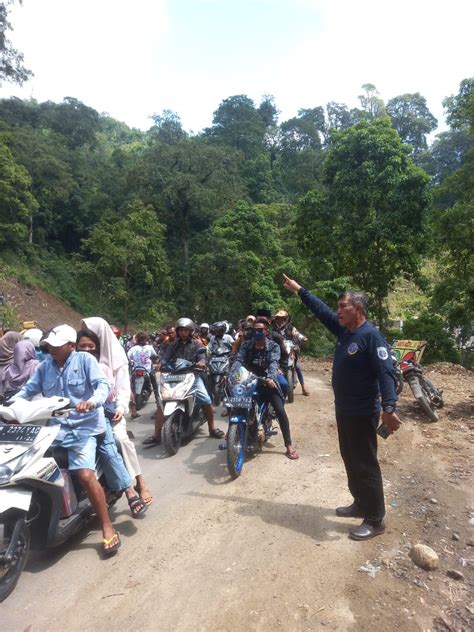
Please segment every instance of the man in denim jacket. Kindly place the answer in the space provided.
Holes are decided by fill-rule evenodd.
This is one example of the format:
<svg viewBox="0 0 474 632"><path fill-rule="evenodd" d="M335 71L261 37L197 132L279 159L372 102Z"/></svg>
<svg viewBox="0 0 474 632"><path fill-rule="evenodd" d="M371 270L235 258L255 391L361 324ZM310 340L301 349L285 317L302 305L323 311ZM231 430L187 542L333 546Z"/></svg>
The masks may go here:
<svg viewBox="0 0 474 632"><path fill-rule="evenodd" d="M14 398L30 399L40 393L46 397L57 396L68 398L75 409L67 418L60 418L61 428L54 443L67 449L68 453L69 469L76 474L81 484L85 489L102 526L104 553L113 553L120 547L120 539L110 520L104 492L95 475L95 465L97 441L105 431L105 419L102 407L108 396L110 387L95 358L91 354L75 352L76 331L68 325L61 325L52 329L45 341L49 354L29 380Z"/></svg>

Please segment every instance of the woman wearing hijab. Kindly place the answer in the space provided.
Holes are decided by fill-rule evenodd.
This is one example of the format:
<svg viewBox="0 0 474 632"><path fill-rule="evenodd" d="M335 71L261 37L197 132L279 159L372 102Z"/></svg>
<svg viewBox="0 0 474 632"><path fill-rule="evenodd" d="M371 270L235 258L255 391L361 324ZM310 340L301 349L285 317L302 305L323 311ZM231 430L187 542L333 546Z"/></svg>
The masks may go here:
<svg viewBox="0 0 474 632"><path fill-rule="evenodd" d="M136 483L135 488L143 502L148 505L152 503L153 497L145 482L138 459L135 446L128 436L126 426L125 414L127 413L130 399L130 380L128 366L128 359L124 350L117 339L107 321L99 317L84 318L81 325L95 333L100 341L100 364L108 366L112 374L115 393L115 413L111 420L114 434L121 444L123 458L128 471Z"/></svg>
<svg viewBox="0 0 474 632"><path fill-rule="evenodd" d="M24 338L19 332L10 331L0 338L0 395L4 395L3 388L3 380L6 369L13 363L15 345Z"/></svg>
<svg viewBox="0 0 474 632"><path fill-rule="evenodd" d="M0 390L4 395L16 393L28 380L34 372L39 364L36 354L35 347L31 341L25 339L17 342L14 348L13 361L3 372L3 377L1 381Z"/></svg>

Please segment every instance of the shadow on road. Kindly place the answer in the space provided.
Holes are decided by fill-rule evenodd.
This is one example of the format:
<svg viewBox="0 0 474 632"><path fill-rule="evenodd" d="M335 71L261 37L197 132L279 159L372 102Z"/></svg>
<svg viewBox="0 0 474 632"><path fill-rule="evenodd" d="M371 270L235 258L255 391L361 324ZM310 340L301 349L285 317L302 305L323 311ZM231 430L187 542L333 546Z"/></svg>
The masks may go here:
<svg viewBox="0 0 474 632"><path fill-rule="evenodd" d="M333 511L322 507L303 504L281 503L260 499L254 499L237 496L228 496L224 497L216 495L194 492L189 492L189 495L201 498L208 498L217 500L221 502L231 502L237 505L234 509L236 514L260 519L264 522L297 532L320 542L339 540L342 536L334 535L333 531L343 535L348 535L348 529L351 524L347 521L343 522L335 520Z"/></svg>
<svg viewBox="0 0 474 632"><path fill-rule="evenodd" d="M88 527L74 536L58 547L44 550L32 550L29 555L26 567L24 572L36 574L56 564L66 555L72 551L81 551L89 549L95 550L100 558L104 557L101 544L96 541L92 542L85 542L86 538L96 531L101 540L100 529L100 524L96 518L91 521ZM111 515L114 526L122 539L133 536L137 531L132 519L115 524L115 519L117 516L128 512L123 511Z"/></svg>

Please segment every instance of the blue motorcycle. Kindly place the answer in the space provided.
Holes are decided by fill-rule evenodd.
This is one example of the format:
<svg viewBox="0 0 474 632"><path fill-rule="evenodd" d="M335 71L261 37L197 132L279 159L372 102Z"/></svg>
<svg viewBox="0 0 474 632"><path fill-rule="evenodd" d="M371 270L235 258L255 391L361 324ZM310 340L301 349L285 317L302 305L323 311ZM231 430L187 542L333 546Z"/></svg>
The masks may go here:
<svg viewBox="0 0 474 632"><path fill-rule="evenodd" d="M242 471L245 460L246 453L254 453L261 449L268 437L277 434L273 429L273 422L276 417L272 406L267 402L258 400L258 386L264 382L264 378L259 378L241 366L238 371L230 375L227 388L228 394L225 404L229 410L229 426L227 440L227 464L230 475L233 479L238 478Z"/></svg>

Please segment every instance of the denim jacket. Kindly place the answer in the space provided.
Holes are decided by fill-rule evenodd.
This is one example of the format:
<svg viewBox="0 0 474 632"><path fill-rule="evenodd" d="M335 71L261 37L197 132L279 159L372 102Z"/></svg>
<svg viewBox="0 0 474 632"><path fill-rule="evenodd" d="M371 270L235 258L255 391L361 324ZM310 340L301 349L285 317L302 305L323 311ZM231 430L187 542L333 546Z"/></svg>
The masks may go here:
<svg viewBox="0 0 474 632"><path fill-rule="evenodd" d="M58 418L63 430L73 429L79 430L81 435L98 435L105 431L105 418L102 406L105 402L109 394L110 388L109 382L102 372L95 358L90 353L80 353L73 351L68 357L63 367L59 368L52 356L47 356L28 381L17 394L16 398L30 399L38 394L42 394L46 397L59 396L69 398L71 406L75 406L82 401L91 401L98 407L84 413L71 412L68 418Z"/></svg>

